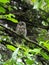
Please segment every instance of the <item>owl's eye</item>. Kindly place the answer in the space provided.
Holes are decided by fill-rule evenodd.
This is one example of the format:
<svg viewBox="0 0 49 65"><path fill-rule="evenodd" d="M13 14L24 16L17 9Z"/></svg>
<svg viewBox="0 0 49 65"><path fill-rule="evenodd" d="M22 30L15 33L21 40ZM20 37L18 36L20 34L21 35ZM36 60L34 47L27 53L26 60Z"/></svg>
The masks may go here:
<svg viewBox="0 0 49 65"><path fill-rule="evenodd" d="M24 23L20 24L23 25L24 25Z"/></svg>
<svg viewBox="0 0 49 65"><path fill-rule="evenodd" d="M20 26L24 25L24 23L20 23Z"/></svg>
<svg viewBox="0 0 49 65"><path fill-rule="evenodd" d="M20 22L19 24L20 26L25 25L24 22Z"/></svg>

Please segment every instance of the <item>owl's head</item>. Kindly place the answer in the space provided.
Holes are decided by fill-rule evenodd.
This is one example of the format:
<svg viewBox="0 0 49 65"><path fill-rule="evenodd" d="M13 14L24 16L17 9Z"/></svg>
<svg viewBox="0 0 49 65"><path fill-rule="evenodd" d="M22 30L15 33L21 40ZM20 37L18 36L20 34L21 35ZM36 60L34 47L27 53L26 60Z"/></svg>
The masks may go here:
<svg viewBox="0 0 49 65"><path fill-rule="evenodd" d="M21 20L18 24L18 25L23 26L27 27L26 26L26 23L22 21Z"/></svg>

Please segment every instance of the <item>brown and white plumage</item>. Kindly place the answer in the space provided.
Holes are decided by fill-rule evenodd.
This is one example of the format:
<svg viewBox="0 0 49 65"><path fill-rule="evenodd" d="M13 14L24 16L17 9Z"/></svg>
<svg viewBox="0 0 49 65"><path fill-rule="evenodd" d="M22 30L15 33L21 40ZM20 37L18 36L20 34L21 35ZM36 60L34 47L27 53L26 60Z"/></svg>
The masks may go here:
<svg viewBox="0 0 49 65"><path fill-rule="evenodd" d="M26 37L27 33L26 24L25 22L20 22L17 24L16 31L19 35L22 35ZM21 38L20 38L18 38L18 42L19 40L21 44L22 40Z"/></svg>

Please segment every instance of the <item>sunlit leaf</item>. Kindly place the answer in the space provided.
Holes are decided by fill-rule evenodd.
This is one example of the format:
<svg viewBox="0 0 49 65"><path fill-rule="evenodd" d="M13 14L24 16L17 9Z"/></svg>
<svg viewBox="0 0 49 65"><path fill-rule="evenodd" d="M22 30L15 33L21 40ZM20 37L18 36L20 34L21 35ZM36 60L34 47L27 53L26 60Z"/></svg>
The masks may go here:
<svg viewBox="0 0 49 65"><path fill-rule="evenodd" d="M49 50L49 40L45 41L47 42L44 42L44 46Z"/></svg>
<svg viewBox="0 0 49 65"><path fill-rule="evenodd" d="M43 21L42 20L42 23L44 26L48 26L48 23Z"/></svg>
<svg viewBox="0 0 49 65"><path fill-rule="evenodd" d="M0 19L6 19L12 21L10 22L18 23L18 21L19 20L15 19L15 15L13 14L7 14L3 15L0 15Z"/></svg>
<svg viewBox="0 0 49 65"><path fill-rule="evenodd" d="M7 48L13 51L17 49L15 47L11 45L7 45Z"/></svg>
<svg viewBox="0 0 49 65"><path fill-rule="evenodd" d="M36 0L32 0L32 2L36 2Z"/></svg>
<svg viewBox="0 0 49 65"><path fill-rule="evenodd" d="M29 51L32 53L36 53L36 54L40 53L41 49L39 48L40 49L36 48L32 50Z"/></svg>
<svg viewBox="0 0 49 65"><path fill-rule="evenodd" d="M0 0L0 2L5 3L9 2L11 0Z"/></svg>
<svg viewBox="0 0 49 65"><path fill-rule="evenodd" d="M19 21L13 18L7 18L7 20L9 20L15 23L19 23L17 22Z"/></svg>

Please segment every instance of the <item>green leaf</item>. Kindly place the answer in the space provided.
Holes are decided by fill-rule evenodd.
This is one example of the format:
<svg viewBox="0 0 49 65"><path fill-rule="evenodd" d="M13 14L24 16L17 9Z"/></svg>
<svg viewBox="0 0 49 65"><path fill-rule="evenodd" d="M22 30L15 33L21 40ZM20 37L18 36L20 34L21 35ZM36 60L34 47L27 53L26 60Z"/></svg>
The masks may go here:
<svg viewBox="0 0 49 65"><path fill-rule="evenodd" d="M37 1L36 0L32 0L33 3Z"/></svg>
<svg viewBox="0 0 49 65"><path fill-rule="evenodd" d="M42 21L42 23L44 26L48 26L48 23L44 21Z"/></svg>
<svg viewBox="0 0 49 65"><path fill-rule="evenodd" d="M31 59L27 58L26 61L26 63L29 65L31 65L35 62Z"/></svg>
<svg viewBox="0 0 49 65"><path fill-rule="evenodd" d="M18 23L18 20L13 18L15 18L15 15L13 14L7 14L9 15L5 15L7 20L9 20L15 23Z"/></svg>
<svg viewBox="0 0 49 65"><path fill-rule="evenodd" d="M11 0L0 0L0 2L5 3L9 2Z"/></svg>
<svg viewBox="0 0 49 65"><path fill-rule="evenodd" d="M0 15L0 19L6 19L12 21L10 22L18 23L18 21L19 20L15 19L15 15L13 14L7 14L3 15Z"/></svg>
<svg viewBox="0 0 49 65"><path fill-rule="evenodd" d="M49 4L49 0L45 0L46 3Z"/></svg>
<svg viewBox="0 0 49 65"><path fill-rule="evenodd" d="M2 7L0 5L0 11L1 13L5 13L7 11Z"/></svg>
<svg viewBox="0 0 49 65"><path fill-rule="evenodd" d="M12 55L12 59L15 60L17 59L17 53L18 55L19 48L17 48Z"/></svg>
<svg viewBox="0 0 49 65"><path fill-rule="evenodd" d="M6 45L8 49L12 50L13 51L17 49L13 46L11 45Z"/></svg>
<svg viewBox="0 0 49 65"><path fill-rule="evenodd" d="M45 54L47 53L41 52L41 55L47 60L49 60L49 55Z"/></svg>
<svg viewBox="0 0 49 65"><path fill-rule="evenodd" d="M44 46L49 50L49 40L45 41L47 42L44 42Z"/></svg>
<svg viewBox="0 0 49 65"><path fill-rule="evenodd" d="M13 18L7 18L7 20L9 20L15 23L19 23L17 22L19 21Z"/></svg>
<svg viewBox="0 0 49 65"><path fill-rule="evenodd" d="M39 48L40 49L36 48L32 50L29 51L32 53L36 53L36 54L40 53L41 49Z"/></svg>

